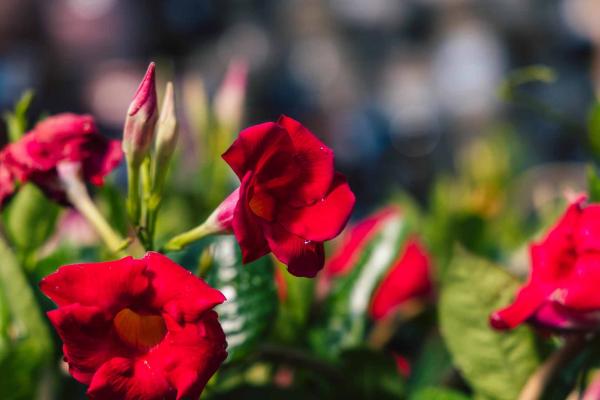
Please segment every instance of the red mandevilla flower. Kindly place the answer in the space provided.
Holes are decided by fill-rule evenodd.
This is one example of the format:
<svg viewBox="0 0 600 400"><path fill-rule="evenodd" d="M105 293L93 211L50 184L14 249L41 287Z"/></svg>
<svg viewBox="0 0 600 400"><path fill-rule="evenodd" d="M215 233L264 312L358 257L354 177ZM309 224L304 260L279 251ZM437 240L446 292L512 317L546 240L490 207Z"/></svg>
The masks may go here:
<svg viewBox="0 0 600 400"><path fill-rule="evenodd" d="M600 282L600 204L585 205L585 198L581 198L569 206L566 212L556 225L541 242L534 243L530 248L532 266L529 281L521 288L512 304L507 307L492 314L490 320L492 326L497 329L511 329L528 320L538 325L559 330L597 330L600 326L600 293L597 288Z"/></svg>
<svg viewBox="0 0 600 400"><path fill-rule="evenodd" d="M109 140L99 134L92 117L88 115L79 115L66 113L50 117L40 122L28 133L23 136L19 141L9 144L0 153L0 202L4 202L13 194L15 180L23 182L29 181L35 183L50 197L59 202L66 203L66 197L58 176L57 169L58 164L62 162L73 162L81 164L83 174L85 179L95 185L102 185L104 177L117 166L121 159L122 155L119 142L115 140Z"/></svg>
<svg viewBox="0 0 600 400"><path fill-rule="evenodd" d="M398 259L387 273L373 295L370 310L370 315L373 320L378 320L384 318L389 315L400 306L406 302L413 299L424 298L430 295L432 291L432 283L430 277L430 262L429 257L422 245L415 239L411 239L408 243Z"/></svg>
<svg viewBox="0 0 600 400"><path fill-rule="evenodd" d="M149 400L198 398L206 383L227 356L224 334L212 308L226 299L221 293L159 253L149 252L141 260L127 257L117 261L83 264L65 266L42 280L39 288L60 307L47 315L63 341L63 352L71 374L75 379L89 386L87 392L89 397L96 400Z"/></svg>
<svg viewBox="0 0 600 400"><path fill-rule="evenodd" d="M343 176L334 171L334 153L314 136L308 129L289 117L283 116L275 123L265 123L253 126L242 131L223 157L241 180L240 188L226 199L217 211L219 223L226 229L232 229L242 250L243 262L248 263L272 251L279 260L288 266L289 272L297 276L314 277L324 264L323 242L336 237L344 227L353 209L355 198Z"/></svg>

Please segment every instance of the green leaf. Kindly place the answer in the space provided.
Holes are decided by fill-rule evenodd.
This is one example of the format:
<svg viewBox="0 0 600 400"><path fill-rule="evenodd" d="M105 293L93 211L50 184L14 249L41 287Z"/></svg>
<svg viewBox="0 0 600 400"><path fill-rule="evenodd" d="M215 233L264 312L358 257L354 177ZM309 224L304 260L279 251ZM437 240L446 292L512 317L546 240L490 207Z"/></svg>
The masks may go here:
<svg viewBox="0 0 600 400"><path fill-rule="evenodd" d="M399 399L403 397L404 393L404 381L401 375L399 374L394 361L391 355L365 349L352 349L341 354L342 372L347 383L338 388L338 394L335 398L351 398L380 400L391 399Z"/></svg>
<svg viewBox="0 0 600 400"><path fill-rule="evenodd" d="M0 387L2 391L2 398L8 400L28 400L34 398L42 370L48 364L52 351L52 344L49 331L35 298L32 290L27 281L25 276L14 255L4 241L0 240L0 302L4 304L0 309L4 315L0 320L0 334L2 346L0 364Z"/></svg>
<svg viewBox="0 0 600 400"><path fill-rule="evenodd" d="M504 100L511 100L514 95L515 90L520 86L524 84L534 82L551 83L555 81L557 77L556 73L552 68L542 65L532 65L512 71L499 88L499 96Z"/></svg>
<svg viewBox="0 0 600 400"><path fill-rule="evenodd" d="M17 248L21 254L27 255L41 246L50 236L53 232L60 207L51 201L33 184L24 184L4 211L4 216L7 232L11 241Z"/></svg>
<svg viewBox="0 0 600 400"><path fill-rule="evenodd" d="M22 95L18 102L16 103L14 112L4 112L4 118L7 125L8 135L10 142L14 142L23 136L27 129L27 112L34 96L33 90L27 90Z"/></svg>
<svg viewBox="0 0 600 400"><path fill-rule="evenodd" d="M503 270L482 259L477 258L457 249L455 257L449 268L442 288L439 307L439 317L441 330L455 364L477 394L484 398L509 400L517 398L521 389L529 377L540 363L540 357L537 351L535 335L529 327L523 326L508 332L496 332L489 326L488 319L491 312L505 306L511 302L519 284L513 277Z"/></svg>
<svg viewBox="0 0 600 400"><path fill-rule="evenodd" d="M314 290L315 280L297 277L287 272L285 265L277 262L275 267L279 269L279 275L283 281L285 296L279 299L279 305L276 322L274 328L274 334L275 340L284 343L295 343L304 339L306 329L311 306L314 298Z"/></svg>
<svg viewBox="0 0 600 400"><path fill-rule="evenodd" d="M403 215L386 220L381 228L365 247L359 259L356 264L347 275L337 278L334 282L331 293L324 305L324 314L321 328L312 331L310 339L312 345L321 356L335 358L341 350L358 346L363 340L367 325L367 314L372 294L383 275L397 258L408 233L408 225Z"/></svg>
<svg viewBox="0 0 600 400"><path fill-rule="evenodd" d="M238 360L252 351L264 338L276 316L277 308L277 294L275 286L273 264L268 256L246 265L242 265L241 258L241 253L234 237L230 236L218 237L205 251L201 257L211 264L201 265L201 269L210 268L206 280L212 286L220 290L227 298L226 302L216 307L222 327L226 334L228 346L228 362Z"/></svg>
<svg viewBox="0 0 600 400"><path fill-rule="evenodd" d="M426 387L442 384L445 379L449 376L453 368L450 355L442 339L436 332L428 337L419 353L419 356L416 361L412 366L407 389L409 393L417 392Z"/></svg>
<svg viewBox="0 0 600 400"><path fill-rule="evenodd" d="M467 400L470 398L462 393L452 390L446 388L434 387L429 387L418 390L414 395L410 396L409 400Z"/></svg>
<svg viewBox="0 0 600 400"><path fill-rule="evenodd" d="M596 170L593 165L588 165L587 170L587 174L588 194L590 202L600 202L600 178Z"/></svg>
<svg viewBox="0 0 600 400"><path fill-rule="evenodd" d="M596 155L600 155L600 102L596 101L592 106L588 114L587 128L588 132L588 137L591 149Z"/></svg>

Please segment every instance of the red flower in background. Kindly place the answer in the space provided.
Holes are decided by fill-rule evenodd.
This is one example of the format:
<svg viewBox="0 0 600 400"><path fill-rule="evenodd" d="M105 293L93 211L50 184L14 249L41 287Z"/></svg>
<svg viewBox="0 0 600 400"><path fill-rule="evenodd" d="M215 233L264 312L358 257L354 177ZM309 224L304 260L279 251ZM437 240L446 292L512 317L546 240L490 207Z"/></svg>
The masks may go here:
<svg viewBox="0 0 600 400"><path fill-rule="evenodd" d="M50 117L40 122L29 132L18 141L7 145L0 153L0 202L4 202L13 194L15 181L32 182L39 186L48 196L62 203L66 202L65 194L58 176L57 167L60 162L76 162L81 163L82 171L85 179L95 185L102 185L105 176L117 166L122 157L119 141L110 140L99 134L92 117L88 115L79 115L66 113Z"/></svg>
<svg viewBox="0 0 600 400"><path fill-rule="evenodd" d="M276 123L265 123L253 126L242 131L223 157L241 180L240 188L219 207L219 222L227 229L232 229L241 248L244 264L255 260L271 251L282 262L288 266L289 272L297 276L314 277L324 264L324 253L323 242L336 237L345 226L353 208L355 199L344 177L334 171L334 154L307 129L298 122L283 115Z"/></svg>
<svg viewBox="0 0 600 400"><path fill-rule="evenodd" d="M432 293L432 283L430 277L430 260L428 255L420 243L416 239L408 240L404 250L383 279L373 294L370 310L370 316L375 320L379 320L387 316L408 300L427 297Z"/></svg>
<svg viewBox="0 0 600 400"><path fill-rule="evenodd" d="M490 320L492 326L497 329L511 329L528 320L546 327L562 330L588 330L600 327L600 260L600 204L585 205L585 198L581 198L569 206L567 210L557 224L542 241L533 244L530 249L532 267L528 282L521 288L512 304L507 307L492 314Z"/></svg>
<svg viewBox="0 0 600 400"><path fill-rule="evenodd" d="M206 383L227 356L225 337L212 307L226 300L222 294L161 254L150 252L142 259L127 257L117 261L64 266L41 281L40 289L60 307L47 315L63 341L63 352L71 374L75 379L89 386L87 393L90 398L101 400L148 400L198 398Z"/></svg>
<svg viewBox="0 0 600 400"><path fill-rule="evenodd" d="M382 224L390 218L400 216L402 213L399 207L389 206L360 221L348 229L335 253L329 258L325 267L324 272L325 278L331 278L342 275L348 272L357 261L371 237L378 232Z"/></svg>

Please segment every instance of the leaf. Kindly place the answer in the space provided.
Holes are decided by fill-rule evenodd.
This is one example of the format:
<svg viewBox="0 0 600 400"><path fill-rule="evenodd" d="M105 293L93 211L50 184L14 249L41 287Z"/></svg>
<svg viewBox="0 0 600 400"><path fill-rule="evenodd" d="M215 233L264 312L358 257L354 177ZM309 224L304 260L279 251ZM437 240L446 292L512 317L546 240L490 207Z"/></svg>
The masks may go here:
<svg viewBox="0 0 600 400"><path fill-rule="evenodd" d="M383 275L397 258L408 233L408 225L403 215L386 220L380 230L369 242L365 247L357 263L347 275L335 279L331 294L324 305L324 314L321 328L313 330L310 339L312 345L320 355L331 358L335 358L341 350L357 346L363 341L366 329L368 308L372 294Z"/></svg>
<svg viewBox="0 0 600 400"><path fill-rule="evenodd" d="M342 372L347 383L338 388L338 394L335 398L352 398L380 400L391 399L399 399L403 397L404 393L404 381L397 369L394 361L391 355L365 349L355 349L344 352L341 356Z"/></svg>
<svg viewBox="0 0 600 400"><path fill-rule="evenodd" d="M588 137L591 149L596 155L600 155L600 102L596 101L589 110L587 123Z"/></svg>
<svg viewBox="0 0 600 400"><path fill-rule="evenodd" d="M47 365L52 353L52 344L49 331L32 291L14 255L5 243L0 239L0 257L2 261L0 265L0 303L6 304L0 307L4 315L0 321L0 336L4 349L0 352L3 356L0 360L0 386L3 400L28 400L34 398L42 368Z"/></svg>
<svg viewBox="0 0 600 400"><path fill-rule="evenodd" d="M277 313L277 295L275 285L273 264L268 256L246 265L242 265L241 258L241 253L234 237L230 236L218 237L210 244L201 257L205 260L206 265L201 265L201 269L210 268L206 280L212 286L222 291L226 298L226 302L216 307L222 327L226 334L228 346L228 362L238 360L249 353L263 340Z"/></svg>
<svg viewBox="0 0 600 400"><path fill-rule="evenodd" d="M277 261L275 268L279 268L276 272L282 281L278 284L285 286L281 289L284 293L280 295L277 317L274 328L274 334L275 340L285 343L292 343L300 341L304 338L311 306L314 298L314 288L315 280L297 277L287 272L286 267Z"/></svg>
<svg viewBox="0 0 600 400"><path fill-rule="evenodd" d="M441 337L437 333L429 336L426 340L422 348L419 353L419 357L412 366L407 389L409 393L418 392L423 388L434 385L438 385L442 383L445 378L449 375L452 370L452 364L450 355Z"/></svg>
<svg viewBox="0 0 600 400"><path fill-rule="evenodd" d="M7 207L4 212L4 217L6 225L6 229L10 239L22 254L27 255L41 246L50 236L53 232L60 207L51 201L33 184L25 184L14 197Z"/></svg>
<svg viewBox="0 0 600 400"><path fill-rule="evenodd" d="M462 393L452 390L446 388L432 387L428 387L421 389L409 398L411 400L467 400L470 398Z"/></svg>
<svg viewBox="0 0 600 400"><path fill-rule="evenodd" d="M14 112L4 112L4 118L7 125L8 135L10 142L14 142L23 136L27 129L27 112L34 96L33 90L27 90L22 95L18 102L16 103Z"/></svg>
<svg viewBox="0 0 600 400"><path fill-rule="evenodd" d="M496 332L489 326L488 319L491 312L508 304L512 299L519 284L515 279L506 272L482 259L477 258L458 249L442 287L439 308L439 316L441 331L455 363L476 393L484 398L514 400L529 377L540 363L540 357L537 352L535 335L529 327L523 326L508 332Z"/></svg>
<svg viewBox="0 0 600 400"><path fill-rule="evenodd" d="M555 81L557 77L556 73L552 68L542 65L532 65L512 71L499 88L499 96L504 100L510 100L513 98L515 90L520 86L524 84L534 82L551 83Z"/></svg>
<svg viewBox="0 0 600 400"><path fill-rule="evenodd" d="M600 202L600 178L596 170L593 165L588 165L587 170L587 174L588 194L590 202Z"/></svg>

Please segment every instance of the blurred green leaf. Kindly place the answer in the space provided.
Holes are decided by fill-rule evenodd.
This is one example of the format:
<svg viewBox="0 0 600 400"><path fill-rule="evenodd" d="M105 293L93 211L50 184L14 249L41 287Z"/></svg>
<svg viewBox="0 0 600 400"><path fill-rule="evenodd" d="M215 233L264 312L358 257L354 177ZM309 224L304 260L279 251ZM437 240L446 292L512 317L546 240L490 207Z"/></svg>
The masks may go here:
<svg viewBox="0 0 600 400"><path fill-rule="evenodd" d="M590 147L593 153L600 156L600 102L596 101L592 106L588 114L587 126L588 136Z"/></svg>
<svg viewBox="0 0 600 400"><path fill-rule="evenodd" d="M483 398L508 400L517 398L521 388L540 363L540 357L537 351L535 335L529 327L523 326L508 332L496 332L489 326L488 319L491 312L510 303L519 285L517 281L506 272L484 260L470 255L463 251L456 250L454 259L450 266L442 288L439 307L439 316L441 331L456 365L473 388L475 392Z"/></svg>
<svg viewBox="0 0 600 400"><path fill-rule="evenodd" d="M419 353L419 357L411 367L411 373L408 381L407 392L412 393L419 392L422 388L442 384L453 369L451 357L441 337L436 333L428 337Z"/></svg>
<svg viewBox="0 0 600 400"><path fill-rule="evenodd" d="M589 202L600 202L600 178L594 166L592 165L588 165L587 170L587 176Z"/></svg>
<svg viewBox="0 0 600 400"><path fill-rule="evenodd" d="M33 90L26 90L23 94L15 106L14 112L10 112L8 111L3 114L7 125L8 135L10 142L14 142L21 138L27 129L27 112L34 96Z"/></svg>
<svg viewBox="0 0 600 400"><path fill-rule="evenodd" d="M515 90L520 86L524 84L534 82L551 83L555 81L557 77L556 73L552 68L542 65L534 65L513 70L499 87L499 96L504 100L510 100L513 98Z"/></svg>
<svg viewBox="0 0 600 400"><path fill-rule="evenodd" d="M355 266L345 275L334 280L332 290L324 305L324 310L321 327L313 330L310 337L311 344L320 355L331 358L335 358L341 350L359 345L363 340L365 334L367 322L367 314L372 294L383 275L397 258L407 237L409 230L406 219L402 216L398 216L385 221L383 226L377 234L368 242Z"/></svg>
<svg viewBox="0 0 600 400"><path fill-rule="evenodd" d="M403 398L405 389L404 380L397 370L395 363L391 355L366 349L351 349L341 354L342 372L347 383L338 388L338 394L335 398L350 398L380 400L391 399L399 399Z"/></svg>
<svg viewBox="0 0 600 400"><path fill-rule="evenodd" d="M279 269L279 275L283 282L279 283L284 285L284 298L279 298L279 305L276 322L274 328L274 336L275 340L285 343L292 343L303 340L306 332L309 314L314 298L314 290L315 280L297 277L289 273L283 264L277 262L275 268Z"/></svg>
<svg viewBox="0 0 600 400"><path fill-rule="evenodd" d="M0 320L0 335L7 346L0 354L4 356L0 360L0 385L3 400L29 400L35 397L41 372L48 363L52 352L52 344L49 330L25 276L14 255L4 241L0 240L0 296L6 305L5 311L8 310L8 318L4 317Z"/></svg>
<svg viewBox="0 0 600 400"><path fill-rule="evenodd" d="M216 307L222 327L227 337L228 349L228 362L238 360L252 351L265 337L274 320L277 310L277 294L275 286L273 264L268 256L246 265L242 265L239 248L233 236L223 236L215 239L205 251L201 257L200 266L201 271L210 268L206 278L207 282L212 286L220 290L228 298L226 302Z"/></svg>
<svg viewBox="0 0 600 400"><path fill-rule="evenodd" d="M408 398L411 400L468 400L469 397L462 393L452 390L446 388L434 387L428 387L419 390L413 395Z"/></svg>
<svg viewBox="0 0 600 400"><path fill-rule="evenodd" d="M33 184L27 184L23 185L6 208L3 214L7 233L11 241L17 248L20 254L27 255L39 248L50 236L53 233L60 207L51 201Z"/></svg>

